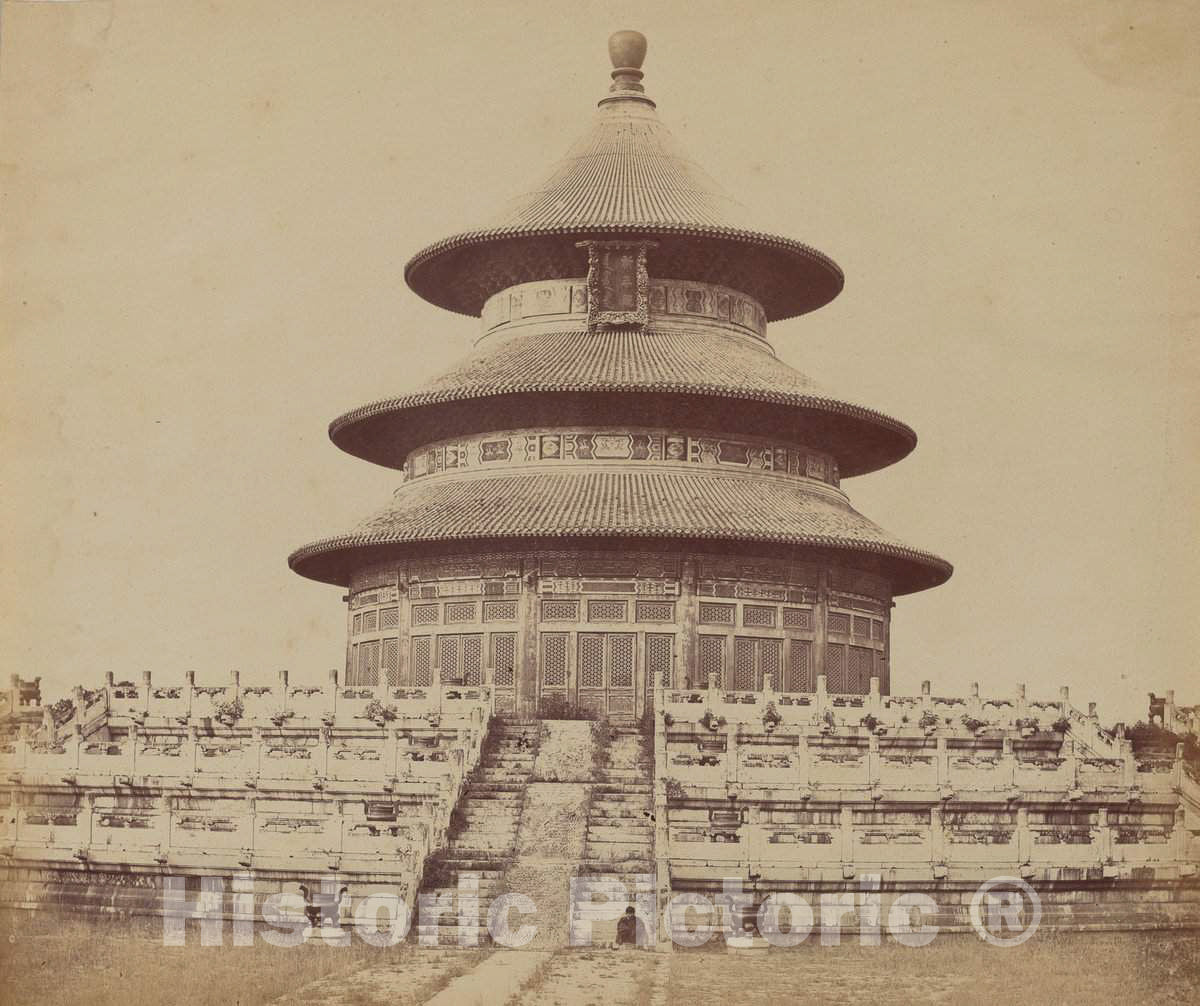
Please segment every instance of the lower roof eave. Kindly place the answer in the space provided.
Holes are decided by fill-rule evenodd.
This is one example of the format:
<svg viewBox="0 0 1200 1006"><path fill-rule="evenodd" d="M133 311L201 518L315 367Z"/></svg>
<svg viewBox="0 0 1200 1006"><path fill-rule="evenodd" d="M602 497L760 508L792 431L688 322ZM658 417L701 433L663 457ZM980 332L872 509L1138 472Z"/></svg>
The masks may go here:
<svg viewBox="0 0 1200 1006"><path fill-rule="evenodd" d="M442 547L460 552L462 546L474 544L489 549L505 544L525 549L538 542L554 542L560 547L564 538L583 544L589 541L608 542L615 540L704 544L723 543L825 550L855 554L881 563L897 597L945 584L953 572L953 565L933 554L886 543L872 543L827 536L795 536L723 532L710 534L664 528L615 529L611 528L573 529L561 532L538 531L525 535L509 535L499 538L467 534L404 538L389 534L351 534L320 540L298 548L288 558L288 566L299 575L320 582L348 588L353 570L370 563L439 552Z"/></svg>

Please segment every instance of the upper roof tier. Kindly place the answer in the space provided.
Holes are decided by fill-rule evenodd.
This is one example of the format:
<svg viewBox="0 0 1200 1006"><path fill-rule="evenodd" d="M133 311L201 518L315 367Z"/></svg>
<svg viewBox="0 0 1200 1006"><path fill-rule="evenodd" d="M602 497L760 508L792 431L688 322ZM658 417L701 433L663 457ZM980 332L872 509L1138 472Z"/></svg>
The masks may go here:
<svg viewBox="0 0 1200 1006"><path fill-rule="evenodd" d="M800 242L754 230L744 209L683 151L662 122L641 84L645 39L637 32L617 32L608 44L615 68L610 93L601 100L591 129L574 145L541 184L515 199L501 216L482 228L457 234L418 251L405 268L406 281L417 294L433 304L462 314L479 315L486 300L498 291L523 282L583 275L587 270L587 253L576 242L591 238L647 237L655 240L655 275L723 284L750 295L762 305L768 322L811 312L832 300L843 288L843 273L830 258Z"/></svg>

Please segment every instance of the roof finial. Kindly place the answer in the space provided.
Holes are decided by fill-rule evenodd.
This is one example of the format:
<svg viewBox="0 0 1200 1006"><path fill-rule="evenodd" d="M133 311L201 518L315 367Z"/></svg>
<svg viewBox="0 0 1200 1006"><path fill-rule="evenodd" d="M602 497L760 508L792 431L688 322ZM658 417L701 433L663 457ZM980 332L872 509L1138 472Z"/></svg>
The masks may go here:
<svg viewBox="0 0 1200 1006"><path fill-rule="evenodd" d="M610 58L614 67L611 75L613 80L609 96L601 100L600 104L620 99L635 99L654 106L654 102L645 95L641 81L643 77L641 69L647 50L647 41L644 35L634 30L622 30L614 33L609 37L608 47Z"/></svg>

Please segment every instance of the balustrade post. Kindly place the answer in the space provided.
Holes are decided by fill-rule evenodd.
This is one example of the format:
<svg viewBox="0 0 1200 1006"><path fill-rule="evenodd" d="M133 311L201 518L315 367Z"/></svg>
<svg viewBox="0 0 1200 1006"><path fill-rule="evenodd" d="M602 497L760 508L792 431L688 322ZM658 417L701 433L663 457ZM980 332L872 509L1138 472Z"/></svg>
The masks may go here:
<svg viewBox="0 0 1200 1006"><path fill-rule="evenodd" d="M138 757L139 735L139 724L135 721L130 724L127 740L129 747L128 757L129 771L131 778L136 772Z"/></svg>
<svg viewBox="0 0 1200 1006"><path fill-rule="evenodd" d="M289 673L287 669L279 669L277 674L279 693L280 691L278 709L280 713L286 715L290 709L289 686Z"/></svg>
<svg viewBox="0 0 1200 1006"><path fill-rule="evenodd" d="M739 759L738 722L730 720L726 725L726 783L734 783L738 782L738 765Z"/></svg>
<svg viewBox="0 0 1200 1006"><path fill-rule="evenodd" d="M946 860L946 851L943 809L941 805L932 805L930 809L930 858L932 864L944 864Z"/></svg>
<svg viewBox="0 0 1200 1006"><path fill-rule="evenodd" d="M1099 864L1104 865L1112 859L1112 842L1111 829L1108 818L1108 808L1101 805L1098 809L1097 839Z"/></svg>
<svg viewBox="0 0 1200 1006"><path fill-rule="evenodd" d="M1031 861L1032 849L1032 839L1028 819L1028 809L1024 807L1018 807L1016 828L1018 864L1023 865Z"/></svg>
<svg viewBox="0 0 1200 1006"><path fill-rule="evenodd" d="M1059 708L1061 717L1065 718L1069 717L1070 712L1069 691L1069 686L1064 685L1059 688L1060 695L1059 702Z"/></svg>
<svg viewBox="0 0 1200 1006"><path fill-rule="evenodd" d="M327 715L331 718L336 718L339 701L338 670L333 668L328 671L328 681L324 695Z"/></svg>
<svg viewBox="0 0 1200 1006"><path fill-rule="evenodd" d="M105 694L108 705L111 706L112 700L114 696L115 684L115 675L113 671L109 670L104 674L105 684Z"/></svg>
<svg viewBox="0 0 1200 1006"><path fill-rule="evenodd" d="M798 733L797 742L797 765L800 785L805 789L811 789L813 783L810 753L807 732L801 727Z"/></svg>
<svg viewBox="0 0 1200 1006"><path fill-rule="evenodd" d="M840 854L843 867L850 866L854 864L854 844L853 809L850 805L843 803L840 808L840 825L839 829L840 835Z"/></svg>
<svg viewBox="0 0 1200 1006"><path fill-rule="evenodd" d="M719 671L710 671L708 675L706 697L705 702L706 706L706 710L716 716L716 698L719 686Z"/></svg>
<svg viewBox="0 0 1200 1006"><path fill-rule="evenodd" d="M1016 685L1016 699L1014 720L1018 720L1027 716L1026 687L1024 683Z"/></svg>
<svg viewBox="0 0 1200 1006"><path fill-rule="evenodd" d="M873 789L880 784L881 776L880 742L878 736L873 733L868 736L867 760L868 784Z"/></svg>
<svg viewBox="0 0 1200 1006"><path fill-rule="evenodd" d="M1131 741L1123 736L1123 730L1118 740L1124 762L1123 779L1124 785L1129 788L1137 787L1137 764Z"/></svg>
<svg viewBox="0 0 1200 1006"><path fill-rule="evenodd" d="M238 670L231 671L232 696L231 701L238 701L241 697L240 674Z"/></svg>
<svg viewBox="0 0 1200 1006"><path fill-rule="evenodd" d="M871 676L869 680L869 687L868 710L874 715L878 717L882 710L882 703L880 685L880 678L877 676Z"/></svg>
<svg viewBox="0 0 1200 1006"><path fill-rule="evenodd" d="M827 678L825 674L821 674L817 676L816 699L818 714L822 717L830 708L829 697L827 689Z"/></svg>
<svg viewBox="0 0 1200 1006"><path fill-rule="evenodd" d="M190 749L190 753L185 756L187 760L186 768L189 773L194 774L199 771L199 749L200 743L199 739L200 729L198 723L188 723L188 742Z"/></svg>
<svg viewBox="0 0 1200 1006"><path fill-rule="evenodd" d="M950 765L949 761L948 740L943 734L936 737L936 752L937 776L939 788L951 786Z"/></svg>
<svg viewBox="0 0 1200 1006"><path fill-rule="evenodd" d="M980 698L979 686L978 682L972 682L970 686L967 707L970 716L976 719L982 720L982 702Z"/></svg>
<svg viewBox="0 0 1200 1006"><path fill-rule="evenodd" d="M184 696L185 700L184 715L186 719L190 720L194 704L195 690L195 670L187 670L184 676Z"/></svg>
<svg viewBox="0 0 1200 1006"><path fill-rule="evenodd" d="M1016 762L1013 745L1013 741L1011 735L1007 735L1002 738L1001 756L1000 760L1002 781L1007 788L1013 788L1016 783Z"/></svg>
<svg viewBox="0 0 1200 1006"><path fill-rule="evenodd" d="M81 764L81 754L84 741L83 732L83 724L77 719L73 726L73 734L72 739L69 745L66 745L69 751L73 747L73 757L69 766L73 771L79 771Z"/></svg>
<svg viewBox="0 0 1200 1006"><path fill-rule="evenodd" d="M152 673L149 669L142 672L142 692L140 705L143 713L148 715L150 710L150 703L152 687Z"/></svg>

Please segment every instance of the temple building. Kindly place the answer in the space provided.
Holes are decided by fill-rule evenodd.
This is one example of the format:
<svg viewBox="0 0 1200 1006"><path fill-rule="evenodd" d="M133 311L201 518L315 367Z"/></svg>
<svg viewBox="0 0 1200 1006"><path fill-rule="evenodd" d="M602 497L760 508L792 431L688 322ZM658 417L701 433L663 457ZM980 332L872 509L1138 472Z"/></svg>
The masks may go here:
<svg viewBox="0 0 1200 1006"><path fill-rule="evenodd" d="M889 626L893 597L942 584L952 572L946 561L902 543L852 508L842 482L899 461L915 447L916 434L902 422L823 390L775 356L767 324L817 310L838 295L844 279L836 263L812 247L750 228L744 210L680 149L641 83L645 39L623 31L610 41L613 81L588 130L543 180L490 223L432 244L410 259L404 274L413 291L440 308L481 318L474 353L416 391L355 409L330 424L333 442L356 457L400 470L404 482L387 504L350 532L299 549L289 560L297 573L349 589L346 683L425 686L440 679L495 688L495 710L530 715L571 705L615 718L641 716L653 684L760 690L768 678L781 693L813 693L822 674L833 692L866 694L873 676L889 692Z"/></svg>
<svg viewBox="0 0 1200 1006"><path fill-rule="evenodd" d="M656 941L757 940L755 919L774 893L857 905L823 927L870 927L861 892L872 892L883 918L907 918L913 895L934 900L939 927L977 933L980 898L1036 891L1041 926L1065 929L1200 926L1200 788L1195 709L1152 697L1150 728L1103 730L1094 703L1078 709L1064 686L1051 695L940 694L893 671L889 646L894 599L947 581L947 562L899 541L852 508L842 482L902 460L917 440L904 423L824 391L775 356L766 326L825 306L843 287L840 269L816 249L748 227L741 208L677 147L642 85L643 36L619 31L610 42L613 76L590 128L546 178L491 223L432 244L407 263L406 281L426 301L481 323L473 353L419 390L353 410L331 423L331 439L346 452L401 473L394 497L352 531L298 549L288 560L297 573L344 589L348 631L345 663L320 684L233 673L216 685L189 671L161 680L99 675L43 708L39 682L14 677L0 708L0 906L278 920L332 919L367 928L380 895L402 899L422 943L472 946L492 938L487 903L503 891L531 896L548 946L579 945L581 933L606 943L629 902ZM737 910L718 901L733 878L749 893Z"/></svg>

